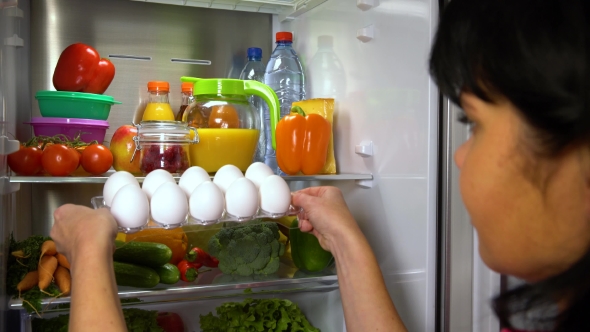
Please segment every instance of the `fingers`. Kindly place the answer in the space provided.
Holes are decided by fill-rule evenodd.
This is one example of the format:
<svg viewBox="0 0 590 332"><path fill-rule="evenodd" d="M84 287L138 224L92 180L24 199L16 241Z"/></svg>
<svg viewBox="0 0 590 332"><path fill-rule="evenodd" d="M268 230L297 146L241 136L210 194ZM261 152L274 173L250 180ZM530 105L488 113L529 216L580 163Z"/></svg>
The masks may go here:
<svg viewBox="0 0 590 332"><path fill-rule="evenodd" d="M314 228L310 221L306 219L302 219L304 220L299 220L299 229L303 232L309 232L313 231Z"/></svg>

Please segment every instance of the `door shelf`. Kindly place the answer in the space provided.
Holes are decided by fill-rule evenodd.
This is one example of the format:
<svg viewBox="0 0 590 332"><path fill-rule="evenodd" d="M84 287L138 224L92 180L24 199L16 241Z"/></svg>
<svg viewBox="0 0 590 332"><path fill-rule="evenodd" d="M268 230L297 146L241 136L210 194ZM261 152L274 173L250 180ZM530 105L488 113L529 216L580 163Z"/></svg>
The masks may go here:
<svg viewBox="0 0 590 332"><path fill-rule="evenodd" d="M64 177L42 176L10 176L10 183L105 183L109 176L116 171L109 171L103 175L97 176L72 176ZM347 173L341 173L343 174L323 175L301 176L285 176L284 178L287 182L298 181L332 181L355 180L373 180L373 174ZM142 184L144 177L137 177L137 180ZM174 178L178 181L179 177Z"/></svg>
<svg viewBox="0 0 590 332"><path fill-rule="evenodd" d="M246 297L259 294L278 294L300 292L325 292L334 290L338 288L338 281L334 270L318 275L297 275L290 277L283 277L275 276L265 280L230 282L224 281L217 283L210 277L215 274L219 275L218 269L201 274L196 282L190 283L181 281L174 285L165 285L161 284L151 289L143 289L119 286L119 295L124 306L138 305L142 304L172 302L185 302L230 297L242 296ZM70 296L56 299L48 298L42 300L42 304L45 309L44 312L63 311L69 311ZM9 308L15 310L23 310L21 299L10 299ZM282 269L290 270L282 265ZM282 274L280 269L278 275Z"/></svg>

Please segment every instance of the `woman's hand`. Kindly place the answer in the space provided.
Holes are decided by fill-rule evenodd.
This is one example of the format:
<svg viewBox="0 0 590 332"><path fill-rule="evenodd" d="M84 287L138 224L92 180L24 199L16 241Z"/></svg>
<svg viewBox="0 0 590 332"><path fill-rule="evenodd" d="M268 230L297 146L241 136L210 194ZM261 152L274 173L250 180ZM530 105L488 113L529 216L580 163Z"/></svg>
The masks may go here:
<svg viewBox="0 0 590 332"><path fill-rule="evenodd" d="M310 232L316 236L324 249L333 252L333 249L337 247L339 240L350 237L364 237L348 208L341 192L337 187L310 187L294 193L292 199L293 205L303 208L304 212L299 215L299 228L304 232Z"/></svg>
<svg viewBox="0 0 590 332"><path fill-rule="evenodd" d="M94 210L90 208L78 205L66 204L55 210L54 215L54 223L50 235L56 244L57 251L62 253L71 259L74 252L85 246L98 248L112 248L117 232L117 224L110 212L106 209L102 209Z"/></svg>

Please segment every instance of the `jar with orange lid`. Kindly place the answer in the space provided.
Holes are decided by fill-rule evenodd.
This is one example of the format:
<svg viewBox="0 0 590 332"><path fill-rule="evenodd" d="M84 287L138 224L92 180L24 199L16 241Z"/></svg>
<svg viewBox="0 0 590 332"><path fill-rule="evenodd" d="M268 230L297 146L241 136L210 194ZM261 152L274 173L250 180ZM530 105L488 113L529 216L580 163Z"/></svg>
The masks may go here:
<svg viewBox="0 0 590 332"><path fill-rule="evenodd" d="M148 86L149 98L141 121L174 121L175 119L174 113L169 103L169 83L162 81L149 81Z"/></svg>
<svg viewBox="0 0 590 332"><path fill-rule="evenodd" d="M181 85L181 105L179 111L176 115L176 120L178 121L182 121L186 108L194 101L193 92L193 83L191 82L183 82Z"/></svg>

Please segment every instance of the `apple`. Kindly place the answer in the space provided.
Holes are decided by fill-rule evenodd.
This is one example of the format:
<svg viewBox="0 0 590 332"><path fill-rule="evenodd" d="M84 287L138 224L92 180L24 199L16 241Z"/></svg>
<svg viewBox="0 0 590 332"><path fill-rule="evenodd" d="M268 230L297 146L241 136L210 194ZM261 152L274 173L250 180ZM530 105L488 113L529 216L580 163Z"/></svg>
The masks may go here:
<svg viewBox="0 0 590 332"><path fill-rule="evenodd" d="M112 137L110 144L110 150L113 155L113 168L117 171L127 171L135 175L141 175L142 173L140 169L140 157L138 152L136 155L133 162L130 161L136 148L135 142L132 140L137 134L137 128L132 125L123 125L116 130Z"/></svg>

